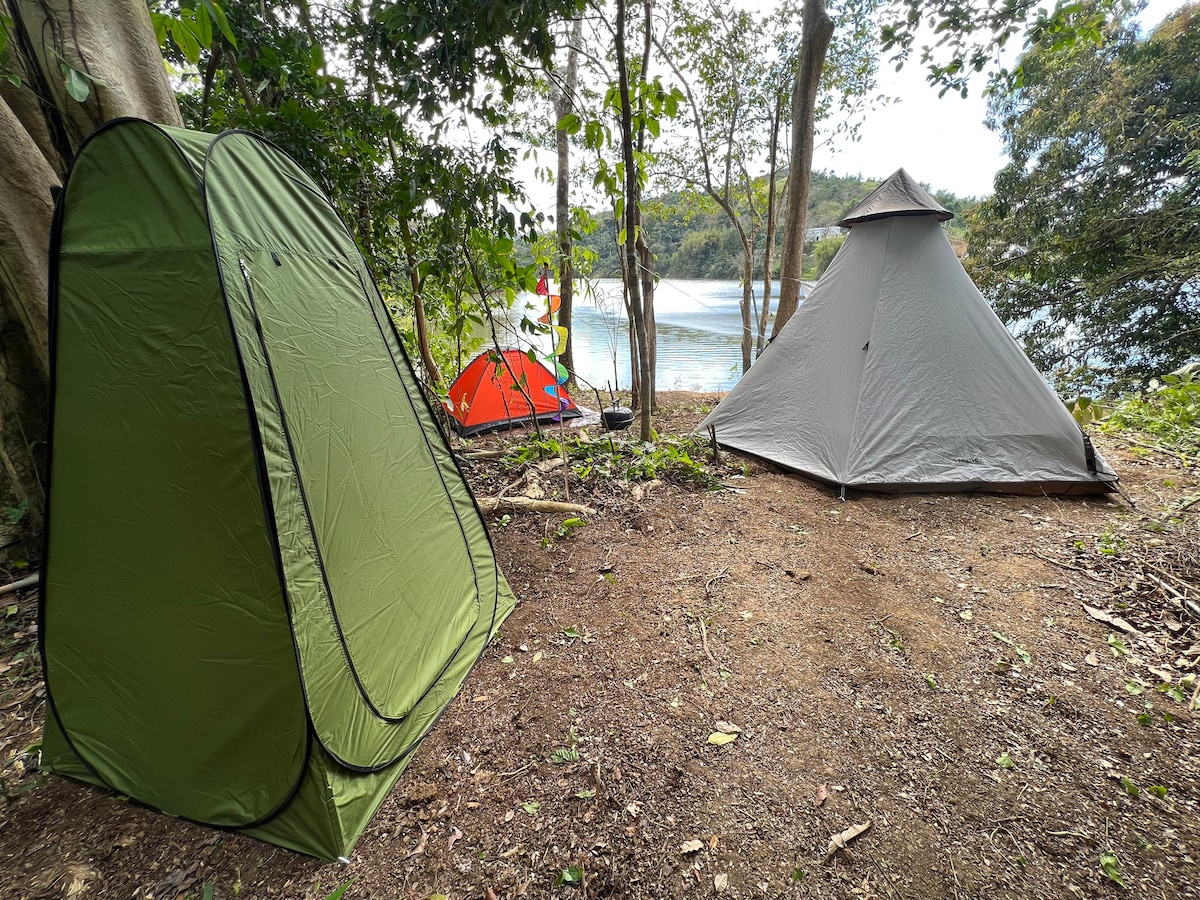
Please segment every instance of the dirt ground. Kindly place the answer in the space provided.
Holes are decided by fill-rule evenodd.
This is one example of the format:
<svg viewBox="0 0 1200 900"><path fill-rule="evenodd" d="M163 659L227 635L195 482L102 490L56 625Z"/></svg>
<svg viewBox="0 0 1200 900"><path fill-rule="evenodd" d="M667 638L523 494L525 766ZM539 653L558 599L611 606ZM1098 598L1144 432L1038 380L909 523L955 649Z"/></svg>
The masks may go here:
<svg viewBox="0 0 1200 900"><path fill-rule="evenodd" d="M345 898L673 897L986 898L1200 897L1200 736L1194 679L1200 659L1200 472L1183 461L1101 435L1096 439L1133 501L968 494L850 496L729 452L716 471L728 490L710 491L666 477L632 484L573 477L570 499L593 507L583 525L561 534L563 517L520 512L493 521L495 548L521 602L360 841L348 866L323 863L237 835L176 821L97 789L36 773L36 749L45 704L34 648L35 598L30 592L0 598L0 897L193 897L320 898L349 880ZM666 394L657 424L663 435L690 431L716 399L714 395ZM465 464L478 495L486 497L519 476L495 459ZM562 471L546 474L540 492L563 499ZM869 822L870 829L830 853L832 836Z"/></svg>

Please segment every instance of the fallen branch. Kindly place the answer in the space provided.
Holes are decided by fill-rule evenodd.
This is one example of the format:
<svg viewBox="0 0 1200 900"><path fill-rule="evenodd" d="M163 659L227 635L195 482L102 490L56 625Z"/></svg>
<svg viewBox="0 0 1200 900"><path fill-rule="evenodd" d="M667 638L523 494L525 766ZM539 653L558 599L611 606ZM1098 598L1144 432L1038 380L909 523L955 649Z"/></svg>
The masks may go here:
<svg viewBox="0 0 1200 900"><path fill-rule="evenodd" d="M478 505L485 514L494 514L500 512L531 512L580 515L585 514L594 514L594 510L590 507L580 504L557 501L535 499L526 497L490 497L478 499Z"/></svg>
<svg viewBox="0 0 1200 900"><path fill-rule="evenodd" d="M37 572L24 578L6 585L0 586L0 595L11 593L26 588L31 587L38 584L40 576Z"/></svg>

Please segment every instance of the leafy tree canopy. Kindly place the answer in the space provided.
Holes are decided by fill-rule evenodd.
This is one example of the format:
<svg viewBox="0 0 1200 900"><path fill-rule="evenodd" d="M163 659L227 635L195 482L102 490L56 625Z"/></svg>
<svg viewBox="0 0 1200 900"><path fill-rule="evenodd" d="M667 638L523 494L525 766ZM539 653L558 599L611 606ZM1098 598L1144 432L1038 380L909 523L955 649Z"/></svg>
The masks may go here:
<svg viewBox="0 0 1200 900"><path fill-rule="evenodd" d="M1183 8L1148 37L1140 37L1127 9L1094 3L1079 11L1080 24L1102 34L1101 45L1049 42L1035 46L1023 58L1019 85L1009 93L994 95L989 109L994 125L1003 133L1010 162L997 176L995 195L980 205L968 231L972 273L1003 319L1015 327L1033 360L1045 370L1089 366L1107 380L1165 372L1200 354L1200 67L1200 5Z"/></svg>

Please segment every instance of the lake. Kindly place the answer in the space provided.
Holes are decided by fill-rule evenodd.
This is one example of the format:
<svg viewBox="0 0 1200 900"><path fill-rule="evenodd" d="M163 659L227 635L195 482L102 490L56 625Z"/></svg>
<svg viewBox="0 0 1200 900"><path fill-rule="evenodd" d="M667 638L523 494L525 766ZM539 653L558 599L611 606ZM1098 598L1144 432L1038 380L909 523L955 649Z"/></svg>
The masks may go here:
<svg viewBox="0 0 1200 900"><path fill-rule="evenodd" d="M658 347L657 384L658 390L725 391L738 381L741 365L741 284L736 281L662 279L654 293ZM576 287L572 334L577 375L587 383L602 388L614 380L614 357L616 384L622 389L630 386L630 357L628 331L619 279L603 279ZM762 283L754 283L755 317L761 308ZM779 290L777 281L772 293L772 310L777 305ZM535 304L541 299L528 294L522 299Z"/></svg>

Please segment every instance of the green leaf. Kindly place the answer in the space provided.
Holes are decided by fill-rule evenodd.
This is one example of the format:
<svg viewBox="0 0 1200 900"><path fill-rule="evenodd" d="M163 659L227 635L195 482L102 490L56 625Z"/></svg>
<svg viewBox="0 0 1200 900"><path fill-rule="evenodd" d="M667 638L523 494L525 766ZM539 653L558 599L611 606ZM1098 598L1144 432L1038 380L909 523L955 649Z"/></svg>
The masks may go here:
<svg viewBox="0 0 1200 900"><path fill-rule="evenodd" d="M237 42L224 12L221 6L211 0L202 0L203 5L207 8L209 14L222 34L233 48L237 49Z"/></svg>
<svg viewBox="0 0 1200 900"><path fill-rule="evenodd" d="M191 18L193 32L201 46L206 48L211 46L213 33L212 22L208 9L202 4L196 7Z"/></svg>
<svg viewBox="0 0 1200 900"><path fill-rule="evenodd" d="M522 809L527 813L532 816L536 815L540 809L540 802L532 800L522 803Z"/></svg>
<svg viewBox="0 0 1200 900"><path fill-rule="evenodd" d="M578 133L582 126L582 120L578 115L571 113L560 119L557 124L557 129L571 135Z"/></svg>
<svg viewBox="0 0 1200 900"><path fill-rule="evenodd" d="M576 792L575 797L581 799L591 799L595 797L597 793L595 789L584 789Z"/></svg>
<svg viewBox="0 0 1200 900"><path fill-rule="evenodd" d="M1119 862L1115 853L1111 851L1105 851L1100 854L1099 860L1102 871L1105 876L1123 888L1128 888L1119 869Z"/></svg>
<svg viewBox="0 0 1200 900"><path fill-rule="evenodd" d="M1140 790L1135 783L1125 776L1121 776L1119 780L1126 793L1131 797L1135 798L1140 796Z"/></svg>
<svg viewBox="0 0 1200 900"><path fill-rule="evenodd" d="M1165 799L1168 793L1168 789L1164 786L1160 785L1153 785L1146 788L1151 794L1160 799Z"/></svg>
<svg viewBox="0 0 1200 900"><path fill-rule="evenodd" d="M566 869L562 870L561 874L555 879L554 886L558 887L569 884L578 884L582 882L583 878L583 869L579 866L571 866Z"/></svg>
<svg viewBox="0 0 1200 900"><path fill-rule="evenodd" d="M580 638L581 636L578 626L572 626L562 631L563 635L568 638Z"/></svg>
<svg viewBox="0 0 1200 900"><path fill-rule="evenodd" d="M191 25L183 19L177 19L172 24L170 31L171 36L180 50L188 61L194 64L198 63L201 51L201 47Z"/></svg>
<svg viewBox="0 0 1200 900"><path fill-rule="evenodd" d="M996 762L999 767L1006 769L1013 769L1015 766L1015 762L1009 753L1005 750L996 760Z"/></svg>
<svg viewBox="0 0 1200 900"><path fill-rule="evenodd" d="M580 757L578 750L574 747L567 747L563 748L556 748L550 755L549 761L556 765L560 765L579 761Z"/></svg>
<svg viewBox="0 0 1200 900"><path fill-rule="evenodd" d="M1181 703L1187 699L1185 693L1172 683L1163 683L1157 686L1157 690L1174 700Z"/></svg>
<svg viewBox="0 0 1200 900"><path fill-rule="evenodd" d="M70 97L80 103L86 102L90 94L90 84L84 74L70 66L65 62L61 62L61 68L63 73L66 90Z"/></svg>
<svg viewBox="0 0 1200 900"><path fill-rule="evenodd" d="M214 892L214 883L210 881L206 881L203 886L203 900L213 900Z"/></svg>
<svg viewBox="0 0 1200 900"><path fill-rule="evenodd" d="M1031 665L1031 655L1007 636L993 630L992 635L999 640L1012 648L1021 660L1027 665Z"/></svg>
<svg viewBox="0 0 1200 900"><path fill-rule="evenodd" d="M357 878L352 878L341 885L323 899L325 900L340 900L340 899Z"/></svg>

